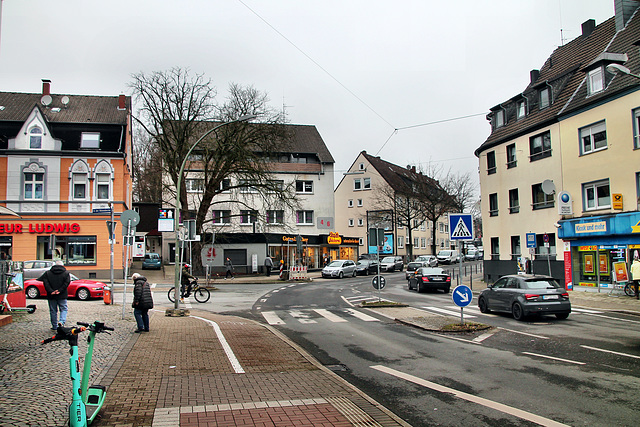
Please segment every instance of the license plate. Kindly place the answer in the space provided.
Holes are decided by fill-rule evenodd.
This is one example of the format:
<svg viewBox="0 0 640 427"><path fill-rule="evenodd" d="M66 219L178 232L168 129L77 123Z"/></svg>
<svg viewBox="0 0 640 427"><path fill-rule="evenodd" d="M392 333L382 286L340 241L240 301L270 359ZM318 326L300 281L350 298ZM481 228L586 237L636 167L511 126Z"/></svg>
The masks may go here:
<svg viewBox="0 0 640 427"><path fill-rule="evenodd" d="M543 300L555 300L559 299L559 296L557 295L544 295L543 298Z"/></svg>
<svg viewBox="0 0 640 427"><path fill-rule="evenodd" d="M441 277L434 277L430 280L435 281L442 281L445 280Z"/></svg>

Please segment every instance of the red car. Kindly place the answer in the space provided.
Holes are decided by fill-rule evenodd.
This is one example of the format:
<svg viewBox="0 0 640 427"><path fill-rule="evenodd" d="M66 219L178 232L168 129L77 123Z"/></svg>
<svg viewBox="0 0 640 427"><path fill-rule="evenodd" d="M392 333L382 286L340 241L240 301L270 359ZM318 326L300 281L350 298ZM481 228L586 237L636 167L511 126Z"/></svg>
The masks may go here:
<svg viewBox="0 0 640 427"><path fill-rule="evenodd" d="M76 297L81 300L87 300L91 298L99 298L103 297L103 291L105 284L98 281L87 279L79 279L76 275L70 274L71 281L68 287L68 295L70 299ZM46 291L42 282L35 279L24 280L25 295L30 298L46 297Z"/></svg>

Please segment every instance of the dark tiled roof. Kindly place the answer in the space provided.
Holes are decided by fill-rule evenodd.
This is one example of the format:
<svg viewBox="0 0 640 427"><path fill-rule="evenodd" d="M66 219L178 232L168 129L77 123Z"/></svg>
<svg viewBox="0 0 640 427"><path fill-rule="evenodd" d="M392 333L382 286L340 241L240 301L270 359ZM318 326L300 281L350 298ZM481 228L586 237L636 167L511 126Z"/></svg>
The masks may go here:
<svg viewBox="0 0 640 427"><path fill-rule="evenodd" d="M640 14L637 10L624 29L616 33L615 18L611 18L599 25L587 36L582 35L565 45L557 48L545 62L539 73L539 77L534 81L529 83L522 93L530 101L526 117L517 120L515 116L515 104L517 96L500 105L507 110L507 124L494 130L486 140L475 152L476 157L485 150L502 143L557 122L560 117L574 113L591 105L596 105L625 91L640 89L640 80L628 76L618 75L607 83L606 89L600 93L587 97L586 67L591 64L603 53L624 54L628 55L628 60L624 65L636 73L640 70L639 47L633 44L640 40ZM538 88L545 86L553 88L553 103L547 108L540 110L537 103Z"/></svg>
<svg viewBox="0 0 640 427"><path fill-rule="evenodd" d="M431 184L435 186L439 186L438 182L423 174L414 170L396 165L381 159L382 158L372 156L363 151L362 154L367 161L378 171L381 176L391 187L395 192L406 193L411 191L411 183L423 183Z"/></svg>
<svg viewBox="0 0 640 427"><path fill-rule="evenodd" d="M51 94L52 101L50 105L44 106L41 102L42 94L31 93L0 92L0 121L24 122L33 109L37 105L50 123L86 123L127 125L127 116L131 108L131 97L126 97L125 110L118 110L119 97ZM66 106L61 101L65 95L70 100Z"/></svg>
<svg viewBox="0 0 640 427"><path fill-rule="evenodd" d="M318 154L319 160L324 163L334 163L334 159L331 154L315 126L311 125L286 125L288 130L293 133L292 142L292 152L301 153L314 153Z"/></svg>

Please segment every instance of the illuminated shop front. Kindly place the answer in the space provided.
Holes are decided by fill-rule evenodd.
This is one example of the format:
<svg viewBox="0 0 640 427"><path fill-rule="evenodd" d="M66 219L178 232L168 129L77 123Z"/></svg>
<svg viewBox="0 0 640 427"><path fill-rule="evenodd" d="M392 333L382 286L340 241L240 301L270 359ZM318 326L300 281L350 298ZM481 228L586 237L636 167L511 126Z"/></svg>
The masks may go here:
<svg viewBox="0 0 640 427"><path fill-rule="evenodd" d="M628 265L632 262L635 251L640 252L640 213L633 212L614 215L602 216L560 221L559 237L565 242L565 284L574 287L612 289L616 281L621 282L620 278L616 278L616 271L622 270L614 268L621 263Z"/></svg>

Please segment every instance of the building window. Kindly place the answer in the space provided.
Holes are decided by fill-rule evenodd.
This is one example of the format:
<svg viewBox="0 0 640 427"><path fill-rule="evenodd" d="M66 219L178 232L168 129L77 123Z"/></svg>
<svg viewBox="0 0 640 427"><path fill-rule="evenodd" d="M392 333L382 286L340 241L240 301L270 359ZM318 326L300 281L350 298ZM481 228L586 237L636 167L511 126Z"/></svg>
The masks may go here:
<svg viewBox="0 0 640 427"><path fill-rule="evenodd" d="M518 188L509 190L509 213L511 214L518 213L519 211L519 199Z"/></svg>
<svg viewBox="0 0 640 427"><path fill-rule="evenodd" d="M517 166L516 153L516 148L515 143L511 144L506 147L507 163L507 169L509 169Z"/></svg>
<svg viewBox="0 0 640 427"><path fill-rule="evenodd" d="M487 153L487 172L490 176L490 174L495 174L496 172L496 164L495 151L491 151Z"/></svg>
<svg viewBox="0 0 640 427"><path fill-rule="evenodd" d="M250 224L248 225L256 223L257 219L257 211L255 210L240 210L240 223L245 225Z"/></svg>
<svg viewBox="0 0 640 427"><path fill-rule="evenodd" d="M306 193L308 194L313 193L313 181L301 181L297 180L296 183L296 192L299 193Z"/></svg>
<svg viewBox="0 0 640 427"><path fill-rule="evenodd" d="M360 227L364 226L364 219L362 218L358 218L358 226Z"/></svg>
<svg viewBox="0 0 640 427"><path fill-rule="evenodd" d="M363 189L366 190L370 190L371 188L371 179L369 178L364 178L363 181Z"/></svg>
<svg viewBox="0 0 640 427"><path fill-rule="evenodd" d="M633 128L634 126L633 133L633 148L635 149L639 149L640 147L640 108L638 108L633 110L633 121L634 119Z"/></svg>
<svg viewBox="0 0 640 427"><path fill-rule="evenodd" d="M349 199L348 202L348 207L351 208L354 206L354 201L351 199Z"/></svg>
<svg viewBox="0 0 640 427"><path fill-rule="evenodd" d="M354 190L361 190L362 188L362 180L360 178L356 178L355 180L354 178Z"/></svg>
<svg viewBox="0 0 640 427"><path fill-rule="evenodd" d="M301 210L296 212L297 224L304 225L313 225L313 211L307 210Z"/></svg>
<svg viewBox="0 0 640 427"><path fill-rule="evenodd" d="M204 188L204 180L202 179L185 179L185 184L187 192L192 193L202 193Z"/></svg>
<svg viewBox="0 0 640 427"><path fill-rule="evenodd" d="M81 141L80 148L87 149L96 149L100 148L100 133L92 132L83 132L81 137Z"/></svg>
<svg viewBox="0 0 640 427"><path fill-rule="evenodd" d="M35 126L30 129L29 134L30 149L41 149L42 147L42 130L37 126Z"/></svg>
<svg viewBox="0 0 640 427"><path fill-rule="evenodd" d="M580 143L580 148L581 154L586 154L605 149L607 148L606 126L604 121L579 129Z"/></svg>
<svg viewBox="0 0 640 427"><path fill-rule="evenodd" d="M551 143L550 130L543 133L530 138L530 160L531 162L545 158L551 156Z"/></svg>
<svg viewBox="0 0 640 427"><path fill-rule="evenodd" d="M364 163L360 163L358 167L359 170L362 171L366 170L365 165Z"/></svg>
<svg viewBox="0 0 640 427"><path fill-rule="evenodd" d="M542 188L542 183L532 185L532 206L533 210L548 208L554 207L554 194L545 194Z"/></svg>
<svg viewBox="0 0 640 427"><path fill-rule="evenodd" d="M227 178L226 178L222 180L219 185L219 190L222 192L229 192L230 190L231 184L231 180Z"/></svg>
<svg viewBox="0 0 640 427"><path fill-rule="evenodd" d="M495 122L494 126L495 128L499 128L505 125L505 111L501 109L496 111L495 112Z"/></svg>
<svg viewBox="0 0 640 427"><path fill-rule="evenodd" d="M421 240L421 247L423 248L427 248L427 241L426 237L422 237Z"/></svg>
<svg viewBox="0 0 640 427"><path fill-rule="evenodd" d="M284 212L281 210L268 210L266 213L266 220L267 224L283 224L284 220L283 222Z"/></svg>
<svg viewBox="0 0 640 427"><path fill-rule="evenodd" d="M555 233L547 233L548 247L546 245L545 238L545 234L536 234L536 247L535 251L536 259L540 258L543 259L556 259L556 248Z"/></svg>
<svg viewBox="0 0 640 427"><path fill-rule="evenodd" d="M497 193L493 193L489 195L489 214L492 218L494 216L498 216L498 197Z"/></svg>
<svg viewBox="0 0 640 427"><path fill-rule="evenodd" d="M583 184L583 202L585 211L610 208L611 206L611 202L609 180L598 181L593 183Z"/></svg>
<svg viewBox="0 0 640 427"><path fill-rule="evenodd" d="M39 173L26 172L24 175L24 200L43 200L44 177L44 173Z"/></svg>
<svg viewBox="0 0 640 427"><path fill-rule="evenodd" d="M526 116L526 100L521 100L517 102L516 111L517 109L516 115L517 113L517 119L520 119Z"/></svg>
<svg viewBox="0 0 640 427"><path fill-rule="evenodd" d="M243 193L258 193L258 190L255 185L255 182L246 180L240 180L239 182L240 192Z"/></svg>
<svg viewBox="0 0 640 427"><path fill-rule="evenodd" d="M358 199L357 201L357 205L358 207L362 207L363 205L363 199Z"/></svg>
<svg viewBox="0 0 640 427"><path fill-rule="evenodd" d="M231 222L231 211L229 210L214 210L213 213L213 221L211 221L215 224L230 224Z"/></svg>
<svg viewBox="0 0 640 427"><path fill-rule="evenodd" d="M354 225L355 223L353 218L349 218L348 221L348 226L350 227L354 227Z"/></svg>
<svg viewBox="0 0 640 427"><path fill-rule="evenodd" d="M640 210L640 172L637 172L636 175L636 184L637 202L638 210Z"/></svg>
<svg viewBox="0 0 640 427"><path fill-rule="evenodd" d="M551 103L550 90L549 88L544 88L539 91L539 109L543 109L549 107L550 103Z"/></svg>
<svg viewBox="0 0 640 427"><path fill-rule="evenodd" d="M405 238L404 236L397 236L397 243L398 249L400 249L404 248L404 244Z"/></svg>
<svg viewBox="0 0 640 427"><path fill-rule="evenodd" d="M521 256L520 237L521 236L511 236L511 258L512 260L516 260Z"/></svg>
<svg viewBox="0 0 640 427"><path fill-rule="evenodd" d="M604 88L603 70L601 66L599 68L592 70L588 73L588 87L589 95L592 95L596 93L601 92Z"/></svg>
<svg viewBox="0 0 640 427"><path fill-rule="evenodd" d="M87 173L75 173L72 175L73 187L73 200L86 200L87 196Z"/></svg>
<svg viewBox="0 0 640 427"><path fill-rule="evenodd" d="M96 174L96 200L110 200L110 188L111 178L110 174L106 174L102 173L103 174Z"/></svg>
<svg viewBox="0 0 640 427"><path fill-rule="evenodd" d="M499 260L500 256L499 255L500 252L499 247L499 237L491 237L490 241L491 247L491 260Z"/></svg>

